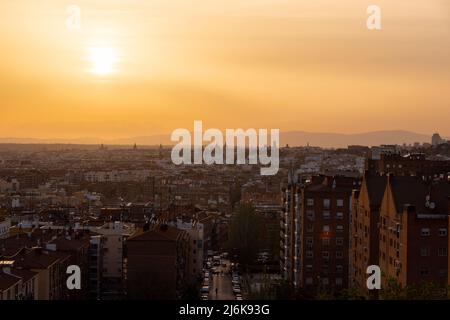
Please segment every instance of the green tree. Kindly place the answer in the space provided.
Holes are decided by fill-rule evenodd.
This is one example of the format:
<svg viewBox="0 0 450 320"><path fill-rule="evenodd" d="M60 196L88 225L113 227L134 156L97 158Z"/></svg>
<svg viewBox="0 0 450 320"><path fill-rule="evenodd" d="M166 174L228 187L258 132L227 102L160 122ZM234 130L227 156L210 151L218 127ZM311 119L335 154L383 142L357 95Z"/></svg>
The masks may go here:
<svg viewBox="0 0 450 320"><path fill-rule="evenodd" d="M261 236L262 226L262 217L256 213L252 205L250 204L241 204L232 218L229 229L229 233L228 246L233 253L237 255L238 262L243 265L247 266L255 262L257 256L262 246Z"/></svg>
<svg viewBox="0 0 450 320"><path fill-rule="evenodd" d="M406 293L407 299L412 300L436 300L447 299L447 288L441 285L435 283L429 282L424 282L415 285L411 285L406 288Z"/></svg>
<svg viewBox="0 0 450 320"><path fill-rule="evenodd" d="M386 300L400 300L405 299L405 289L401 287L401 285L393 278L389 278L388 280L387 278L387 283L385 288L381 290L381 299Z"/></svg>

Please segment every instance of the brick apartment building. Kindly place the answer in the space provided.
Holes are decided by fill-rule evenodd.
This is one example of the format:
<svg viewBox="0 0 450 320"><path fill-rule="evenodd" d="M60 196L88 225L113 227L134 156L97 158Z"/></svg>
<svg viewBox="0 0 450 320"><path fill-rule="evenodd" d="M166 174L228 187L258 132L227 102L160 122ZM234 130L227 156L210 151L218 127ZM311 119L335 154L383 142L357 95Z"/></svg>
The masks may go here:
<svg viewBox="0 0 450 320"><path fill-rule="evenodd" d="M368 265L379 265L379 219L381 203L386 185L387 181L387 177L378 175L370 175L367 171L363 179L360 190L354 191L352 203L353 207L351 232L352 242L352 250L350 257L351 286L355 287L361 296L368 296L369 292L366 285L367 276L366 271ZM376 292L371 293L376 295Z"/></svg>
<svg viewBox="0 0 450 320"><path fill-rule="evenodd" d="M349 248L350 244L349 231L351 215L351 200L352 190L359 187L357 179L340 176L315 176L310 180L299 182L292 178L288 187L284 189L283 202L283 209L281 221L281 248L280 252L281 262L280 267L285 279L292 282L295 286L313 291L318 290L333 292L339 291L348 287L349 259Z"/></svg>
<svg viewBox="0 0 450 320"><path fill-rule="evenodd" d="M390 278L394 279L403 287L412 284L418 284L422 282L430 282L438 284L446 284L448 276L448 225L450 185L449 180L425 180L420 177L397 177L389 175L380 210L379 261L383 274L382 281L382 288Z"/></svg>
<svg viewBox="0 0 450 320"><path fill-rule="evenodd" d="M367 158L366 163L366 169L372 174L384 174L391 173L399 176L403 175L405 176L416 175L430 178L450 172L450 161L432 160L428 160L425 154L418 153L403 155L394 153L390 154L380 154L379 160L371 157Z"/></svg>
<svg viewBox="0 0 450 320"><path fill-rule="evenodd" d="M188 279L188 272L189 236L186 231L165 225L158 225L151 229L140 234L130 237L127 242L127 260L128 262L127 291L129 299L177 299L181 298L186 287Z"/></svg>
<svg viewBox="0 0 450 320"><path fill-rule="evenodd" d="M449 183L448 177L450 166L448 161L434 161L426 159L423 154L412 154L404 156L397 154L381 154L379 159L368 159L366 163L367 167L360 190L354 192L353 197L352 242L352 251L350 259L351 279L351 286L358 290L359 295L370 298L377 298L378 292L368 290L366 283L367 277L366 270L368 265L379 265L383 274L398 280L402 285L406 285L419 282L412 273L419 273L413 268L421 266L416 263L423 260L430 261L433 271L429 270L430 265L426 264L422 266L422 274L419 280L443 283L442 275L448 267L442 264L446 255L444 243L447 237L442 234L435 239L437 231L429 236L421 237L420 232L412 233L416 228L425 229L434 228L445 229L447 211L444 198L450 196L450 192L445 191ZM431 189L434 196L440 198L440 207L436 208L436 202L430 201L435 208L423 211L427 196ZM429 244L424 249L423 256L415 257L416 252L411 251L414 246L420 245L422 240ZM394 237L389 237L392 225L388 225L386 221L395 225ZM435 256L436 250L440 250L440 256ZM397 235L397 228L402 231ZM409 236L405 234L409 229ZM427 250L431 250L428 257ZM402 262L400 258L407 259Z"/></svg>

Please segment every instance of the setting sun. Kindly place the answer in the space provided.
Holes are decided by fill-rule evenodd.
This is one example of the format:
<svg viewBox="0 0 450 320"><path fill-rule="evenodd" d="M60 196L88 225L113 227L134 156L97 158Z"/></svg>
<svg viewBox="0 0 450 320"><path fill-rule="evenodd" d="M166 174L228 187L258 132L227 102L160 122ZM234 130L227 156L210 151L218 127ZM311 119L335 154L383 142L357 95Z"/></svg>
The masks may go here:
<svg viewBox="0 0 450 320"><path fill-rule="evenodd" d="M112 48L108 47L91 47L90 52L89 60L91 63L91 72L96 75L106 75L110 74L114 72L114 66L118 61L117 53Z"/></svg>

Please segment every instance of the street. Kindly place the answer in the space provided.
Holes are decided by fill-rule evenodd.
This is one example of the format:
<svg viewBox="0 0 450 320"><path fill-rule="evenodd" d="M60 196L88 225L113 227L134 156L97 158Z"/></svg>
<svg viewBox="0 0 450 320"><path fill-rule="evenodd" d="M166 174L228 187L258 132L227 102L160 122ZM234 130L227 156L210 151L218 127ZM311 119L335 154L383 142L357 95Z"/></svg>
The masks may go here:
<svg viewBox="0 0 450 320"><path fill-rule="evenodd" d="M212 284L210 294L210 300L234 300L235 298L233 293L231 277L228 273L230 266L230 261L223 258L221 262L226 264L226 268L222 266L218 267L221 272L217 274L212 274ZM216 287L217 289L217 295L216 292Z"/></svg>

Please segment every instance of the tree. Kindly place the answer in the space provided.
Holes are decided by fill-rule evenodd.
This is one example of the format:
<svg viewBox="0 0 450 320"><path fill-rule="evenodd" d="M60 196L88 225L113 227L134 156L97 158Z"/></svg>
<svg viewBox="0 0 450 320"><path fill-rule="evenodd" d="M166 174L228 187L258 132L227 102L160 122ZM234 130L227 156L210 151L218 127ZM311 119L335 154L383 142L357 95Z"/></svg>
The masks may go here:
<svg viewBox="0 0 450 320"><path fill-rule="evenodd" d="M393 278L389 278L387 282L386 288L381 291L381 298L385 300L399 300L403 299L412 300L436 300L447 299L447 287L442 285L430 282L423 282L415 284L411 284L407 286L403 287Z"/></svg>
<svg viewBox="0 0 450 320"><path fill-rule="evenodd" d="M256 213L252 205L250 204L241 204L238 208L231 221L229 229L229 234L228 245L232 252L237 255L238 261L241 264L246 266L250 264L254 263L262 245L261 237L260 237L262 229L262 217Z"/></svg>
<svg viewBox="0 0 450 320"><path fill-rule="evenodd" d="M381 290L381 298L384 300L398 300L405 299L405 291L397 281L393 278L388 278L386 287Z"/></svg>

